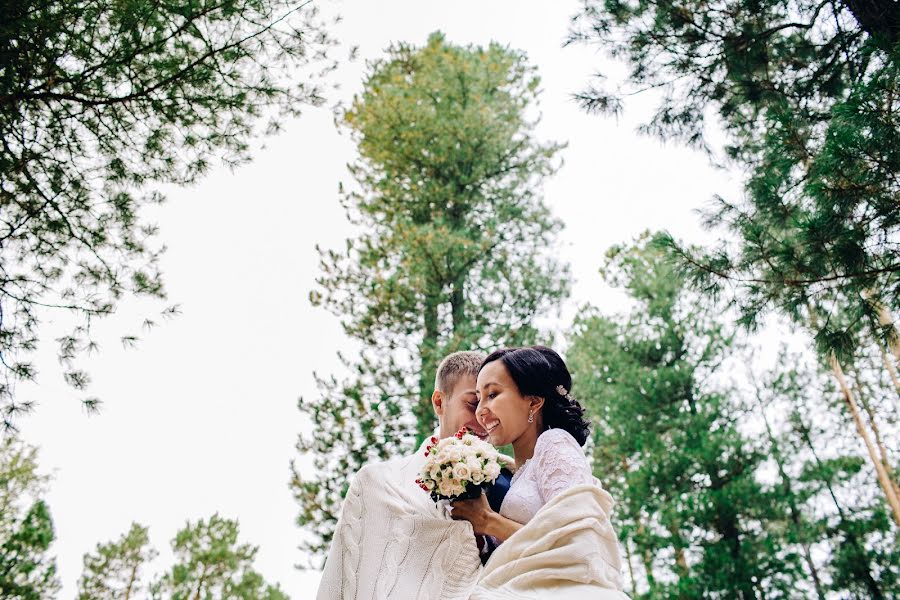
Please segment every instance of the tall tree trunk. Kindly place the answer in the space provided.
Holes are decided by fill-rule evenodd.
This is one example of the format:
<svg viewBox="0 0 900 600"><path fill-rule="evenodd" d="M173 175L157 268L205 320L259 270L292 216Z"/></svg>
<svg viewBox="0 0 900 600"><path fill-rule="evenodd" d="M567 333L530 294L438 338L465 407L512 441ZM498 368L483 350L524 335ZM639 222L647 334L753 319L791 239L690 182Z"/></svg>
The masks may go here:
<svg viewBox="0 0 900 600"><path fill-rule="evenodd" d="M863 30L883 49L889 52L893 50L900 36L900 4L895 0L847 0L847 6Z"/></svg>
<svg viewBox="0 0 900 600"><path fill-rule="evenodd" d="M138 568L138 564L136 562L132 567L129 575L129 579L125 591L123 600L130 600L130 598L137 573Z"/></svg>
<svg viewBox="0 0 900 600"><path fill-rule="evenodd" d="M642 545L641 552L642 562L645 569L645 575L649 590L652 594L656 589L656 583L655 576L653 571L652 556L650 549L646 543L640 543L636 542L640 549ZM638 538L642 538L646 531L643 521L639 513L635 517L637 524L637 530Z"/></svg>
<svg viewBox="0 0 900 600"><path fill-rule="evenodd" d="M733 574L732 589L741 600L756 600L755 585L745 568L746 564L743 554L740 532L740 524L736 514L730 510L730 506L717 503L713 523L715 529L726 543L731 557L731 573ZM725 483L718 475L719 470L715 464L705 466L706 474L710 479L711 489L718 490L724 487Z"/></svg>
<svg viewBox="0 0 900 600"><path fill-rule="evenodd" d="M900 489L894 475L894 470L891 464L886 447L883 442L877 422L875 413L868 400L870 388L864 383L855 367L851 366L850 369L855 383L856 391L864 410L868 417L869 423L875 438L875 442L883 465L893 486L895 496L900 500Z"/></svg>
<svg viewBox="0 0 900 600"><path fill-rule="evenodd" d="M839 362L833 352L828 357L829 363L836 378L852 417L858 433L865 443L871 462L875 468L878 481L882 488L896 524L900 527L900 501L896 495L893 481L879 458L861 417L859 409L854 396L847 384L844 374Z"/></svg>
<svg viewBox="0 0 900 600"><path fill-rule="evenodd" d="M792 483L785 468L783 455L779 444L770 425L766 412L766 407L760 395L760 391L754 378L753 384L756 389L756 397L767 433L772 450L772 455L776 462L781 480L782 491L787 499L790 512L790 518L795 530L796 535L803 552L803 556L810 574L817 597L821 600L827 600L819 576L818 571L811 554L811 548L804 525L805 520L801 511L797 505Z"/></svg>
<svg viewBox="0 0 900 600"><path fill-rule="evenodd" d="M648 587L651 593L656 589L656 584L655 577L653 572L652 557L650 550L646 544L639 541L643 536L646 530L640 515L640 510L632 516L637 526L635 543L638 549L641 553L641 558L645 571L645 576ZM629 473L630 467L627 457L622 456L621 460L623 469L625 474ZM632 585L634 590L637 583L632 571ZM631 567L629 562L629 569Z"/></svg>
<svg viewBox="0 0 900 600"><path fill-rule="evenodd" d="M895 360L900 364L900 336L894 324L892 316L884 304L875 298L874 295L869 295L870 302L874 302L877 312L879 324L889 330L888 343ZM876 338L881 345L881 337L876 335ZM900 5L895 0L894 5L900 8Z"/></svg>
<svg viewBox="0 0 900 600"><path fill-rule="evenodd" d="M437 365L437 352L439 336L438 294L428 294L425 299L425 304L423 314L423 338L420 349L419 401L414 412L417 419L417 446L428 435L430 435L434 427L434 414L431 402Z"/></svg>
<svg viewBox="0 0 900 600"><path fill-rule="evenodd" d="M204 564L200 577L199 576L196 592L194 595L193 600L201 600L201 596L206 577L207 565Z"/></svg>
<svg viewBox="0 0 900 600"><path fill-rule="evenodd" d="M636 582L632 560L631 543L629 538L624 538L624 544L626 557L631 585L631 594L633 598L637 596Z"/></svg>
<svg viewBox="0 0 900 600"><path fill-rule="evenodd" d="M874 446L860 414L854 395L848 386L841 366L834 351L830 351L826 358L838 384L850 413L858 434L862 439L868 452L870 460L875 468L877 479L884 493L887 502L891 510L892 516L896 524L900 527L900 500L895 492L895 486L892 478L885 468L878 456ZM810 325L815 332L818 328L817 310L808 304Z"/></svg>
<svg viewBox="0 0 900 600"><path fill-rule="evenodd" d="M862 295L875 308L879 325L885 328L888 333L888 344L893 355L893 360L889 357L882 337L877 330L872 332L872 336L880 351L885 368L888 372L895 389L900 397L900 378L897 371L897 365L900 361L900 335L895 327L893 317L875 292L867 291Z"/></svg>
<svg viewBox="0 0 900 600"><path fill-rule="evenodd" d="M679 577L684 577L689 575L689 569L684 550L684 543L679 530L675 524L670 524L666 527L671 536L672 542L675 552L676 569L675 570Z"/></svg>
<svg viewBox="0 0 900 600"><path fill-rule="evenodd" d="M465 283L465 274L460 274L453 283L450 297L452 321L454 332L458 337L463 332L466 327L466 310L464 289Z"/></svg>
<svg viewBox="0 0 900 600"><path fill-rule="evenodd" d="M865 563L864 568L860 574L872 600L884 600L884 595L877 582L872 575L867 553L864 544L857 536L853 528L844 525L847 521L845 512L838 499L829 475L823 481L836 508L840 522L840 529L844 534L848 543L853 546L858 555L864 557ZM829 470L825 468L811 439L809 428L800 417L797 421L801 438L811 453L820 473L829 474Z"/></svg>
<svg viewBox="0 0 900 600"><path fill-rule="evenodd" d="M876 340L882 360L882 362L890 377L898 397L900 397L900 379L898 376L897 370L894 364L889 357L883 345L880 340Z"/></svg>

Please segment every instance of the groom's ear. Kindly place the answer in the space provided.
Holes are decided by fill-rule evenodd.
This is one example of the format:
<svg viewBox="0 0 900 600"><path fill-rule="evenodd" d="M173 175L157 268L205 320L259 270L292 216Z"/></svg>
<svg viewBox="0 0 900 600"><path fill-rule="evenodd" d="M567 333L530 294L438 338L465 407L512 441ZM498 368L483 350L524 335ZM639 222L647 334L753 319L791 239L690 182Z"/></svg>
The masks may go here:
<svg viewBox="0 0 900 600"><path fill-rule="evenodd" d="M435 390L432 395L432 402L434 409L435 413L439 416L443 416L444 409L443 404L444 399L441 391Z"/></svg>

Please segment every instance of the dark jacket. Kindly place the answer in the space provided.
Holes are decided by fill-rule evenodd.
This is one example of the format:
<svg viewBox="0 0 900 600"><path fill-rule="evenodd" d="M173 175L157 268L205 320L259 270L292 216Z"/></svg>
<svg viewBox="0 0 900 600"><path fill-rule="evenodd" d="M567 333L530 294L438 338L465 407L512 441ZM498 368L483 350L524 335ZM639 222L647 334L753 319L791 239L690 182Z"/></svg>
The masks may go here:
<svg viewBox="0 0 900 600"><path fill-rule="evenodd" d="M493 511L499 512L504 498L510 487L510 483L512 478L512 472L506 469L502 469L500 475L495 482L486 489L486 493L489 505ZM492 538L485 536L480 556L483 565L486 563L490 556L497 547Z"/></svg>

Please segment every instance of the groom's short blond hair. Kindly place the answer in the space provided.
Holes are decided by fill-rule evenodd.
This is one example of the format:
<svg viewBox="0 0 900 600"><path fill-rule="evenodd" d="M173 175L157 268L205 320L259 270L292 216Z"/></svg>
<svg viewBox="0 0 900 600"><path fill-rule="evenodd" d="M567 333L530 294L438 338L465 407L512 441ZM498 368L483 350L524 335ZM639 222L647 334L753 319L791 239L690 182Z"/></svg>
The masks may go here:
<svg viewBox="0 0 900 600"><path fill-rule="evenodd" d="M444 394L450 394L461 377L468 376L477 377L480 366L486 357L484 353L476 351L459 351L446 356L441 362L437 370L435 381L435 389Z"/></svg>

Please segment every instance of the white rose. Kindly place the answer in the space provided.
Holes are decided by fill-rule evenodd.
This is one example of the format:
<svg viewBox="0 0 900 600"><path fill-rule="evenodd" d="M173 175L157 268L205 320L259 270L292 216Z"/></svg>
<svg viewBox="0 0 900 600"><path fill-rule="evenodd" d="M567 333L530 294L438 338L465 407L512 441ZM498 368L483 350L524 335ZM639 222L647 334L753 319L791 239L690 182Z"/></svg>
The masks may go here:
<svg viewBox="0 0 900 600"><path fill-rule="evenodd" d="M461 480L467 480L470 478L471 472L467 464L459 462L455 465L453 469L453 473L455 478Z"/></svg>
<svg viewBox="0 0 900 600"><path fill-rule="evenodd" d="M484 474L481 461L475 458L470 458L466 463L469 468L470 474L470 478L474 483L479 484L484 480Z"/></svg>
<svg viewBox="0 0 900 600"><path fill-rule="evenodd" d="M490 462L484 467L483 471L485 475L486 479L494 481L499 475L501 470L499 465L495 462Z"/></svg>
<svg viewBox="0 0 900 600"><path fill-rule="evenodd" d="M450 483L451 495L457 496L462 494L466 488L466 484L458 480L451 480Z"/></svg>
<svg viewBox="0 0 900 600"><path fill-rule="evenodd" d="M438 489L439 493L443 496L449 496L453 495L453 488L451 480L442 480L438 485Z"/></svg>
<svg viewBox="0 0 900 600"><path fill-rule="evenodd" d="M424 484L430 492L431 491L436 487L434 480L430 479L424 481Z"/></svg>

